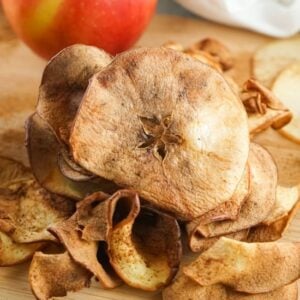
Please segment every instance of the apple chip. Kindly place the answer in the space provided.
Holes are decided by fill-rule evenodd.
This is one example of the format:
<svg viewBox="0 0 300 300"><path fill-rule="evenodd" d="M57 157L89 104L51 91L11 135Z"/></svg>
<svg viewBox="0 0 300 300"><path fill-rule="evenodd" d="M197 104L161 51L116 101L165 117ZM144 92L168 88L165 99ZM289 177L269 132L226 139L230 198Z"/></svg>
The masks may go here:
<svg viewBox="0 0 300 300"><path fill-rule="evenodd" d="M263 223L250 229L249 236L248 234L247 241L250 242L261 242L274 241L280 239L283 235L296 214L300 207L300 203L299 201L294 204L294 205L287 215L284 216L279 219L275 218L278 219L272 223L266 224Z"/></svg>
<svg viewBox="0 0 300 300"><path fill-rule="evenodd" d="M294 186L295 187L291 187L277 186L276 191L276 200L275 205L270 213L265 220L263 220L262 224L269 225L274 222L288 215L289 213L296 204L299 198L299 196L298 187Z"/></svg>
<svg viewBox="0 0 300 300"><path fill-rule="evenodd" d="M212 237L208 238L205 238L200 234L196 231L195 231L188 234L188 244L191 251L196 252L202 252L207 250L221 238L221 236ZM225 237L236 240L243 241L248 241L249 229L245 229L240 231L227 234L224 234L223 237Z"/></svg>
<svg viewBox="0 0 300 300"><path fill-rule="evenodd" d="M275 41L264 46L256 52L253 58L253 76L263 84L268 87L271 87L272 84L279 72L292 63L300 60L300 54L299 50L300 46L300 39L298 36L294 38Z"/></svg>
<svg viewBox="0 0 300 300"><path fill-rule="evenodd" d="M168 41L166 42L161 46L164 47L175 50L181 52L183 52L184 48L183 45L174 41Z"/></svg>
<svg viewBox="0 0 300 300"><path fill-rule="evenodd" d="M0 158L0 176L3 180L1 185L0 194L0 230L10 236L12 240L18 243L28 243L44 241L57 241L47 230L48 226L65 219L72 215L75 209L73 201L56 195L51 195L37 184L30 173L21 163L5 158Z"/></svg>
<svg viewBox="0 0 300 300"><path fill-rule="evenodd" d="M276 196L277 174L276 166L270 154L263 148L257 144L251 142L249 158L249 164L251 177L250 182L250 192L249 196L245 201L236 220L226 220L218 222L213 222L205 224L199 224L196 231L204 237L212 237L235 232L243 230L260 223L269 215L275 203Z"/></svg>
<svg viewBox="0 0 300 300"><path fill-rule="evenodd" d="M115 184L109 181L99 177L95 178L87 177L83 180L73 180L65 176L59 164L60 158L63 148L60 144L53 130L49 126L38 114L34 114L28 119L27 126L27 146L30 163L34 175L39 183L45 188L51 192L78 200L83 198L87 195L99 190L103 190L109 192L116 190ZM82 171L76 173L82 174Z"/></svg>
<svg viewBox="0 0 300 300"><path fill-rule="evenodd" d="M248 294L235 291L229 288L219 284L207 286L202 286L197 283L193 280L181 273L176 279L171 286L167 287L163 292L163 300L180 300L184 299L193 300L209 300L213 299L220 300L298 300L298 289L297 282L292 283L288 285L281 287L273 291L267 293L253 294Z"/></svg>
<svg viewBox="0 0 300 300"><path fill-rule="evenodd" d="M260 132L265 130L271 126L275 129L279 129L283 127L291 121L292 115L288 108L281 103L272 92L257 81L253 79L249 79L244 85L243 90L241 94L241 98L248 114L249 130L251 135L254 135Z"/></svg>
<svg viewBox="0 0 300 300"><path fill-rule="evenodd" d="M184 273L199 284L203 286L208 286L216 284L223 284L237 291L254 294L269 292L289 284L297 280L300 276L300 243L280 243L276 242L264 243L245 243L222 237L210 248L199 256L197 260L184 268Z"/></svg>
<svg viewBox="0 0 300 300"><path fill-rule="evenodd" d="M40 249L44 246L45 246L45 243L41 242L25 244L18 243L14 242L10 236L2 232L0 232L0 265L1 267L5 266L9 266L19 264L30 259L36 251Z"/></svg>
<svg viewBox="0 0 300 300"><path fill-rule="evenodd" d="M223 70L225 71L232 68L234 63L233 58L230 52L226 46L219 41L212 38L207 38L198 42L189 48L192 50L194 49L197 50L201 50L206 52L211 55L211 56L216 58L221 65Z"/></svg>
<svg viewBox="0 0 300 300"><path fill-rule="evenodd" d="M249 147L247 116L240 100L236 96L220 73L209 67L179 52L162 47L160 48L138 48L121 54L114 59L112 63L92 78L76 116L70 139L70 144L75 161L89 171L123 186L136 190L139 195L158 207L172 213L182 219L191 220L227 201L231 198L242 176L247 162Z"/></svg>
<svg viewBox="0 0 300 300"><path fill-rule="evenodd" d="M107 251L105 243L99 243L99 244L95 241L89 241L82 239L80 231L76 220L78 215L75 213L71 218L67 220L53 226L48 229L60 240L74 260L76 262L92 273L99 281L102 287L107 288L114 288L120 284L120 280L116 277L109 264L107 255L106 251Z"/></svg>
<svg viewBox="0 0 300 300"><path fill-rule="evenodd" d="M74 262L67 252L60 254L45 254L37 251L34 256L29 269L29 281L32 291L36 298L42 300L49 299L53 297L61 297L66 296L68 291L77 291L85 287L89 287L92 274L78 264Z"/></svg>
<svg viewBox="0 0 300 300"><path fill-rule="evenodd" d="M299 97L300 91L300 62L298 62L291 65L285 69L277 76L272 88L273 93L291 110L293 114L293 118L291 122L286 126L279 131L282 134L290 139L295 142L300 143L300 101ZM298 59L300 60L300 55Z"/></svg>
<svg viewBox="0 0 300 300"><path fill-rule="evenodd" d="M122 190L116 193L111 199L110 220L111 228L109 232L108 240L110 261L118 275L130 286L149 291L154 291L159 289L168 284L173 278L178 270L181 254L180 229L175 219L161 212L148 208L144 208L140 209L140 205L138 195L131 191Z"/></svg>
<svg viewBox="0 0 300 300"><path fill-rule="evenodd" d="M112 57L101 49L95 47L83 45L73 45L62 50L49 61L44 71L40 88L37 108L37 112L49 125L53 129L59 140L68 144L69 132L74 118L89 80L92 75L98 72L111 62Z"/></svg>

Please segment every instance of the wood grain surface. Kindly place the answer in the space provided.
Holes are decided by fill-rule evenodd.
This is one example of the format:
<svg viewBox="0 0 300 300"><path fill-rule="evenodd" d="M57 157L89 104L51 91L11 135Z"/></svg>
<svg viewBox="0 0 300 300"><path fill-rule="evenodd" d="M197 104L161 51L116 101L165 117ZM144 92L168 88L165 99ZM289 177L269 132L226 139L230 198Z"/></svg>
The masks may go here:
<svg viewBox="0 0 300 300"><path fill-rule="evenodd" d="M46 62L36 56L21 42L15 37L2 17L0 21L0 155L9 156L27 163L24 145L24 123L26 119L33 111L37 98L39 82ZM184 45L188 45L207 36L214 37L222 41L236 54L236 66L233 75L239 83L243 82L249 75L252 53L258 48L272 39L248 31L235 29L202 21L172 16L156 16L147 31L137 45L156 46L170 40L178 41ZM257 137L257 141L266 146L273 154L278 166L280 183L286 185L295 185L300 183L300 146L285 139L275 132L271 130ZM27 281L28 262L19 266L7 268L0 268L0 300L25 300L34 299L30 291ZM162 298L159 293L150 294L123 286L114 290L102 290L95 281L91 288L75 293L71 293L64 299L83 300L125 300L148 299L158 300ZM294 241L300 241L300 214L297 214L283 240ZM190 257L190 253L185 253L186 258Z"/></svg>

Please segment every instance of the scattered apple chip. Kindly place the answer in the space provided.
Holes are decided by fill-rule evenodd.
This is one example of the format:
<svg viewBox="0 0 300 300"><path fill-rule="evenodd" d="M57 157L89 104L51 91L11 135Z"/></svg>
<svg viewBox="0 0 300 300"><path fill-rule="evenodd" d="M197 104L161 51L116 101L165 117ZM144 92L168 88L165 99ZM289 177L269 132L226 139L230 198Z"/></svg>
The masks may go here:
<svg viewBox="0 0 300 300"><path fill-rule="evenodd" d="M181 273L175 280L172 285L166 288L163 292L163 300L180 300L184 299L193 300L210 300L214 299L219 300L298 300L298 289L297 282L292 283L288 285L281 287L273 291L267 293L253 294L248 294L240 292L235 291L229 288L219 284L207 286L202 286L197 283L193 280Z"/></svg>
<svg viewBox="0 0 300 300"><path fill-rule="evenodd" d="M299 57L299 62L295 63L291 65L285 69L277 76L272 88L273 93L291 110L293 114L293 118L291 122L286 126L279 131L281 133L295 142L300 143L300 80L300 54ZM299 44L300 46L300 39Z"/></svg>
<svg viewBox="0 0 300 300"><path fill-rule="evenodd" d="M71 216L75 209L73 201L56 195L52 195L38 185L34 180L32 175L21 163L1 157L0 160L0 178L3 179L0 191L0 230L10 236L14 242L21 243L28 243L44 241L57 241L47 230L48 226L65 219Z"/></svg>
<svg viewBox="0 0 300 300"><path fill-rule="evenodd" d="M11 237L6 234L2 232L0 232L0 265L1 267L5 266L9 266L19 264L30 259L36 251L41 249L46 244L42 242L41 242L25 244L17 243L13 241Z"/></svg>
<svg viewBox="0 0 300 300"><path fill-rule="evenodd" d="M177 51L182 52L184 51L184 49L183 45L174 41L169 41L165 42L162 46L163 47L169 48Z"/></svg>
<svg viewBox="0 0 300 300"><path fill-rule="evenodd" d="M249 131L252 136L260 132L265 130L271 126L275 129L279 129L283 127L291 121L292 115L288 108L281 103L276 97L273 93L257 81L253 79L249 79L244 85L243 90L241 94L241 98L248 114Z"/></svg>
<svg viewBox="0 0 300 300"><path fill-rule="evenodd" d="M179 266L181 255L180 229L175 219L161 212L148 208L144 208L140 209L139 199L136 193L124 190L116 193L111 199L110 220L111 228L108 239L110 261L118 275L130 286L149 291L154 291L159 289L171 282L177 271Z"/></svg>
<svg viewBox="0 0 300 300"><path fill-rule="evenodd" d="M297 35L297 37L289 39L275 41L264 46L255 53L253 60L253 76L263 84L268 87L272 87L271 86L279 72L286 67L292 63L300 60L300 54L299 50L300 46L300 39Z"/></svg>
<svg viewBox="0 0 300 300"><path fill-rule="evenodd" d="M123 186L134 189L144 198L153 204L183 219L191 220L227 201L231 198L243 174L248 157L249 145L247 117L241 102L236 96L220 73L182 53L162 47L160 48L139 48L123 53L115 58L112 63L92 78L77 113L71 134L70 143L74 160L89 171Z"/></svg>
<svg viewBox="0 0 300 300"><path fill-rule="evenodd" d="M95 47L83 45L74 45L64 49L52 58L47 65L43 74L40 88L37 108L37 112L49 125L52 128L59 139L68 145L69 131L85 90L88 86L88 82L92 75L98 72L111 62L112 57L101 49Z"/></svg>
<svg viewBox="0 0 300 300"><path fill-rule="evenodd" d="M211 56L216 58L221 65L223 70L225 71L232 68L234 63L233 58L230 52L226 46L219 41L212 38L208 38L201 40L189 48L192 50L194 50L192 49L204 51L211 55Z"/></svg>
<svg viewBox="0 0 300 300"><path fill-rule="evenodd" d="M269 292L296 281L300 276L300 243L280 243L276 242L264 243L245 243L221 237L213 246L203 253L193 262L188 266L184 268L184 273L199 284L205 286L216 284L223 284L237 291L254 294Z"/></svg>
<svg viewBox="0 0 300 300"><path fill-rule="evenodd" d="M63 243L70 255L75 261L88 270L98 279L103 288L113 288L120 285L120 281L115 275L112 271L108 261L105 244L101 243L98 244L96 241L89 241L82 239L80 231L76 220L78 215L75 213L71 218L67 220L53 226L48 229Z"/></svg>
<svg viewBox="0 0 300 300"><path fill-rule="evenodd" d="M87 180L81 181L75 181L67 177L62 173L58 163L62 148L53 131L43 119L38 114L34 114L28 119L27 126L27 146L30 163L34 175L39 183L45 188L51 192L78 200L83 198L87 195L100 190L111 192L117 189L114 183L98 177L92 179L88 176Z"/></svg>
<svg viewBox="0 0 300 300"><path fill-rule="evenodd" d="M213 237L240 231L249 228L262 222L270 213L275 203L276 196L277 174L276 166L270 154L263 148L257 144L251 142L249 157L249 164L251 177L250 182L250 193L244 203L236 220L226 220L218 222L213 222L205 224L199 224L196 231L204 237Z"/></svg>
<svg viewBox="0 0 300 300"><path fill-rule="evenodd" d="M33 293L37 299L42 300L52 299L52 297L61 297L66 296L68 291L77 291L85 287L89 287L92 274L78 264L74 262L67 252L60 254L45 254L37 251L34 256L29 269L29 282Z"/></svg>

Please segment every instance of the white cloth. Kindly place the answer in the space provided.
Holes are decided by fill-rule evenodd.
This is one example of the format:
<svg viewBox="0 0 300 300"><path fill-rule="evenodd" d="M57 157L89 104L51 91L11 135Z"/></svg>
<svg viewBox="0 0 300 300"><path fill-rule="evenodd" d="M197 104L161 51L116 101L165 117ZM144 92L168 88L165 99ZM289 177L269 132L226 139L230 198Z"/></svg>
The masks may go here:
<svg viewBox="0 0 300 300"><path fill-rule="evenodd" d="M229 25L246 28L275 37L288 37L300 31L300 0L174 0L176 1L189 10L198 15L213 21Z"/></svg>

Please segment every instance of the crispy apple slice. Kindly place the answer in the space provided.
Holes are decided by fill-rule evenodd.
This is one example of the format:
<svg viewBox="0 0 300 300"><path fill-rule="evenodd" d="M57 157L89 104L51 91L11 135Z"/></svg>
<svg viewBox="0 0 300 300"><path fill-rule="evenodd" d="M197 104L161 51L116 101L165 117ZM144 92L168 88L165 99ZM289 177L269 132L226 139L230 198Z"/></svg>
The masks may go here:
<svg viewBox="0 0 300 300"><path fill-rule="evenodd" d="M298 287L297 282L292 283L267 293L255 294L248 294L234 291L227 287L223 286L219 284L208 286L202 286L197 283L183 274L180 274L176 279L171 286L167 287L163 292L163 300L180 300L184 299L193 300L209 300L213 299L222 300L298 300Z"/></svg>
<svg viewBox="0 0 300 300"><path fill-rule="evenodd" d="M61 297L66 296L69 291L77 291L85 287L89 287L92 274L78 264L74 262L67 252L60 254L45 254L41 252L37 252L34 256L29 269L29 282L33 293L37 299L49 299L53 297Z"/></svg>
<svg viewBox="0 0 300 300"><path fill-rule="evenodd" d="M249 158L249 164L251 177L250 184L250 194L243 205L236 220L226 220L218 222L213 222L206 224L200 224L197 228L198 233L205 237L214 237L239 231L261 223L269 214L274 206L276 197L277 173L276 166L270 154L263 148L257 144L251 143Z"/></svg>
<svg viewBox="0 0 300 300"><path fill-rule="evenodd" d="M27 126L27 146L29 158L33 174L39 183L45 188L51 192L78 200L83 198L87 195L100 190L111 192L117 189L115 184L107 180L98 177L92 179L88 176L83 182L82 180L76 181L64 176L58 163L61 152L63 148L57 139L54 132L49 126L38 114L34 114L28 119Z"/></svg>
<svg viewBox="0 0 300 300"><path fill-rule="evenodd" d="M289 284L297 280L300 276L300 243L280 243L276 242L264 243L245 243L222 237L222 238L206 251L199 256L197 260L193 262L188 266L184 268L184 273L199 284L203 286L209 286L215 284L223 284L232 288L237 291L254 294L269 292Z"/></svg>
<svg viewBox="0 0 300 300"><path fill-rule="evenodd" d="M112 63L92 78L76 116L70 139L70 143L75 161L89 171L125 187L134 189L144 198L160 208L171 212L181 219L191 220L227 201L231 198L244 171L248 157L249 143L247 117L241 103L220 73L205 65L176 51L163 48L138 48L117 56Z"/></svg>

